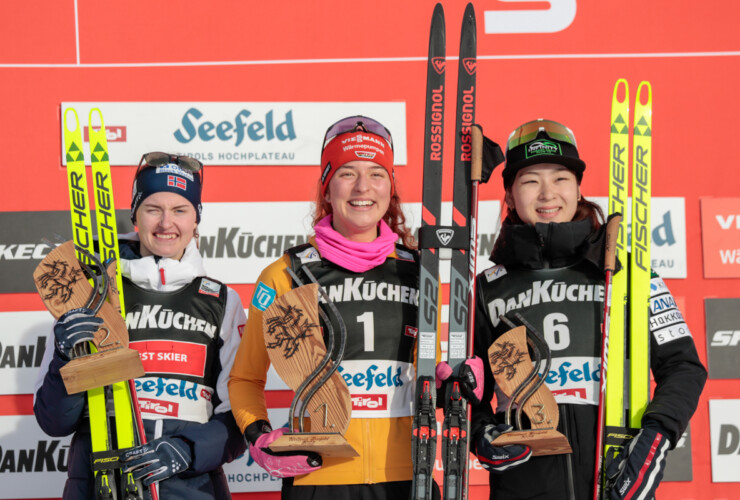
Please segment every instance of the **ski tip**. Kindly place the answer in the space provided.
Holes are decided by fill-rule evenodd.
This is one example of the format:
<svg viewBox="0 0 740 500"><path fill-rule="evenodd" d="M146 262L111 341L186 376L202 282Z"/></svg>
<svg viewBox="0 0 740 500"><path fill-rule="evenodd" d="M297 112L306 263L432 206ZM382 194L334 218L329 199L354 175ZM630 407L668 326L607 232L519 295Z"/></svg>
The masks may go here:
<svg viewBox="0 0 740 500"><path fill-rule="evenodd" d="M77 112L74 108L69 107L64 110L63 117L63 124L65 132L76 132L79 128L79 120ZM69 128L69 121L70 117L69 116L70 112L73 116L74 124L74 128Z"/></svg>
<svg viewBox="0 0 740 500"><path fill-rule="evenodd" d="M623 103L629 100L629 86L627 80L624 78L620 78L615 82L613 92L613 102Z"/></svg>
<svg viewBox="0 0 740 500"><path fill-rule="evenodd" d="M636 104L641 104L644 106L650 106L652 103L652 87L650 81L642 81L638 86L636 97Z"/></svg>
<svg viewBox="0 0 740 500"><path fill-rule="evenodd" d="M90 110L89 114L88 121L90 128L92 128L94 124L93 117L96 113L99 120L99 124L95 124L96 127L104 128L104 122L102 112L99 108L95 107Z"/></svg>

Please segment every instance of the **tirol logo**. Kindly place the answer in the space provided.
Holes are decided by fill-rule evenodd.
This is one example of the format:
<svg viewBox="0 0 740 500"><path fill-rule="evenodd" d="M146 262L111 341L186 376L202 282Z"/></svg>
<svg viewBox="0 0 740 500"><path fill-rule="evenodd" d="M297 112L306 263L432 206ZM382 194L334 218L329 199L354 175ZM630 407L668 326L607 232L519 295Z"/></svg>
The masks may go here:
<svg viewBox="0 0 740 500"><path fill-rule="evenodd" d="M126 126L114 126L106 125L106 136L107 142L126 142L127 138L127 130ZM89 126L84 126L83 130L84 138L84 142L89 142ZM101 127L93 127L93 131L99 131Z"/></svg>
<svg viewBox="0 0 740 500"><path fill-rule="evenodd" d="M560 145L554 142L544 139L539 139L527 144L525 154L526 158L543 155L562 155Z"/></svg>
<svg viewBox="0 0 740 500"><path fill-rule="evenodd" d="M353 411L364 410L387 410L387 395L383 394L358 395L352 394L351 397Z"/></svg>
<svg viewBox="0 0 740 500"><path fill-rule="evenodd" d="M243 109L238 112L232 121L225 120L217 123L203 119L203 112L192 106L184 114L181 121L181 127L175 131L173 135L178 142L186 144L197 138L205 142L216 140L225 142L234 141L234 146L240 146L245 139L253 142L264 141L291 141L296 139L296 135L292 111L286 112L281 122L281 117L276 117L273 110L268 111L263 117L253 117L251 111Z"/></svg>
<svg viewBox="0 0 740 500"><path fill-rule="evenodd" d="M442 244L444 246L448 245L452 239L454 235L454 230L450 229L437 229L436 234L438 239Z"/></svg>
<svg viewBox="0 0 740 500"><path fill-rule="evenodd" d="M138 398L139 405L142 412L158 414L159 415L164 415L173 417L177 417L179 413L179 403L145 398Z"/></svg>

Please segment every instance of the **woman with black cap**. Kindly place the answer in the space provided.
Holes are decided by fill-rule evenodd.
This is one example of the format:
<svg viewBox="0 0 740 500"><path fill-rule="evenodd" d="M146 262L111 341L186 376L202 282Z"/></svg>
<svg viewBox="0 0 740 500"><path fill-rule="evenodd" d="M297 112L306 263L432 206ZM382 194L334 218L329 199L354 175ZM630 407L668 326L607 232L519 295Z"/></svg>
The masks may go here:
<svg viewBox="0 0 740 500"><path fill-rule="evenodd" d="M503 446L491 444L496 437L512 429L503 422L509 398L496 386L491 370L486 370L482 404L474 408L471 431L475 452L490 475L490 498L498 500L517 499L592 499L599 386L599 375L604 285L604 230L602 209L582 196L581 181L586 165L579 157L575 138L570 128L553 121L540 119L520 125L509 137L503 174L506 212L491 258L496 265L477 276L475 354L487 359L489 347L509 329L506 319L517 325L516 312L544 335L552 354L552 365L544 380L557 399L560 418L558 430L567 437L574 453L532 457L530 447L523 444ZM676 446L695 409L706 377L692 338L662 279L653 273L651 281L651 301L669 298L672 310L659 312L675 318L670 325L651 320L650 361L656 389L643 417L640 432L606 471L611 480L610 499L652 498L663 474L666 451ZM667 328L680 327L685 334L667 337L660 334ZM497 396L496 412L490 407L494 391Z"/></svg>
<svg viewBox="0 0 740 500"><path fill-rule="evenodd" d="M283 477L282 498L347 500L408 498L411 491L412 468L411 459L412 408L414 388L414 357L417 318L418 274L417 253L412 250L414 239L406 225L393 175L393 144L391 134L382 124L368 117L352 116L336 122L327 130L321 156L321 175L318 185L313 223L315 233L307 244L290 249L261 273L250 308L248 323L232 370L229 388L235 416L250 445L250 456L274 477ZM379 403L370 407L353 406L349 425L344 437L360 456L352 458L321 457L311 452L270 452L269 445L287 429L273 429L268 421L264 393L266 374L270 363L264 342L262 322L263 312L273 301L296 286L286 269L291 269L307 284L306 267L331 294L347 328L346 352L338 370L348 384L353 400L370 399ZM344 293L330 292L344 287Z"/></svg>
<svg viewBox="0 0 740 500"><path fill-rule="evenodd" d="M221 465L232 460L244 452L246 445L231 412L227 387L228 375L246 318L240 298L235 291L206 275L197 242L202 205L203 165L194 158L154 152L143 155L134 180L130 216L139 231L119 236L120 265L122 270L126 318L131 347L139 351L146 374L134 381L146 432L147 444L125 451L121 457L123 470L142 480L144 487L157 482L160 499L231 499ZM59 318L46 350L35 395L34 412L41 428L53 437L75 433L69 455L68 476L63 499L95 498L90 458L91 445L85 393L67 395L58 370L68 362L75 344L91 340L102 321L85 308L71 310Z"/></svg>

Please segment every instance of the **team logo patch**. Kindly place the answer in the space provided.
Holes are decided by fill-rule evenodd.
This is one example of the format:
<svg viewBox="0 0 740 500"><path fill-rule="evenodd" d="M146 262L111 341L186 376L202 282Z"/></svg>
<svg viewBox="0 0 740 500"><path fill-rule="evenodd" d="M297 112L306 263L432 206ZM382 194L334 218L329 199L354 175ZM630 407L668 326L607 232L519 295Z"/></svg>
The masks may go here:
<svg viewBox="0 0 740 500"><path fill-rule="evenodd" d="M542 139L531 142L527 145L525 153L526 158L543 155L562 155L561 149L559 144L548 140Z"/></svg>
<svg viewBox="0 0 740 500"><path fill-rule="evenodd" d="M418 334L418 328L414 327L415 326L406 325L404 328L404 335L408 337L416 338Z"/></svg>
<svg viewBox="0 0 740 500"><path fill-rule="evenodd" d="M146 398L138 398L140 409L142 413L151 413L171 417L178 417L179 413L179 403Z"/></svg>
<svg viewBox="0 0 740 500"><path fill-rule="evenodd" d="M365 160L372 160L376 157L376 153L375 152L367 151L355 151L355 155L359 158Z"/></svg>
<svg viewBox="0 0 740 500"><path fill-rule="evenodd" d="M321 176L321 182L322 184L325 183L327 177L331 171L331 163L329 162L324 169Z"/></svg>
<svg viewBox="0 0 740 500"><path fill-rule="evenodd" d="M221 284L207 279L202 279L199 289L199 293L207 295L218 297L220 292Z"/></svg>
<svg viewBox="0 0 740 500"><path fill-rule="evenodd" d="M487 281L491 282L507 274L506 269L502 266L498 265L488 269L484 271L484 275Z"/></svg>
<svg viewBox="0 0 740 500"><path fill-rule="evenodd" d="M195 180L192 173L181 168L175 164L167 164L160 166L156 167L156 173L158 174L163 173L174 174L185 178L191 181Z"/></svg>
<svg viewBox="0 0 740 500"><path fill-rule="evenodd" d="M310 247L296 254L300 260L302 264L308 263L309 262L320 261L320 257L317 250L312 245Z"/></svg>
<svg viewBox="0 0 740 500"><path fill-rule="evenodd" d="M414 262L414 257L413 253L410 252L399 248L397 248L396 253L397 259L400 260Z"/></svg>
<svg viewBox="0 0 740 500"><path fill-rule="evenodd" d="M170 187L175 187L182 190L187 190L187 181L180 177L173 175L168 175L167 180L167 185Z"/></svg>
<svg viewBox="0 0 740 500"><path fill-rule="evenodd" d="M276 297L276 291L263 283L259 282L254 292L251 304L260 311L265 311L272 303Z"/></svg>

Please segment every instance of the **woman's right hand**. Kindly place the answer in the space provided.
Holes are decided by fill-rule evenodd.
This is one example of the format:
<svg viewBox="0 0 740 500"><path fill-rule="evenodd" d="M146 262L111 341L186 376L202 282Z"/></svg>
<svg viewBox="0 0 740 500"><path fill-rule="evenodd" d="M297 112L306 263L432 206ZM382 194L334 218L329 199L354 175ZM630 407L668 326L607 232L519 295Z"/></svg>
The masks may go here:
<svg viewBox="0 0 740 500"><path fill-rule="evenodd" d="M65 361L69 361L73 356L74 347L80 343L93 340L94 334L100 327L103 323L102 319L95 316L91 310L87 308L77 308L68 311L61 316L53 329L55 337L55 347L61 358Z"/></svg>

